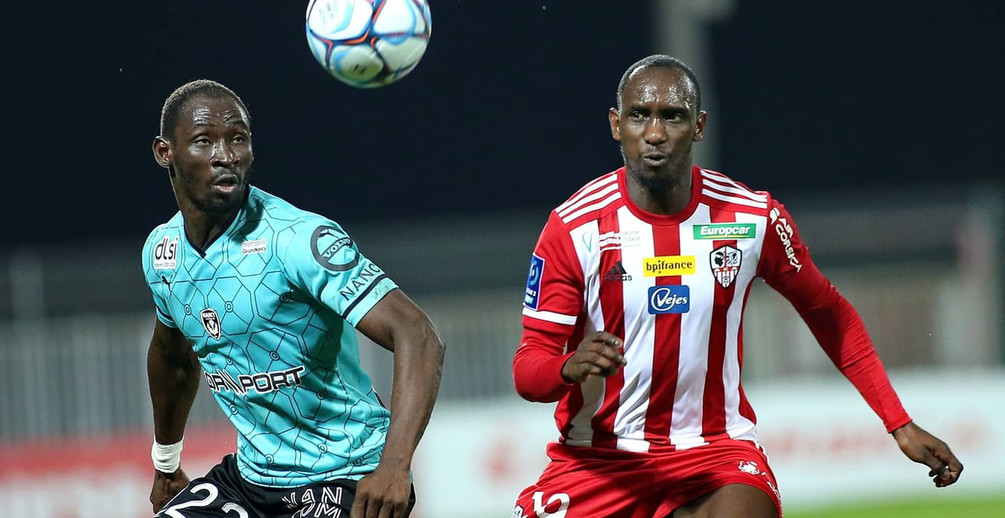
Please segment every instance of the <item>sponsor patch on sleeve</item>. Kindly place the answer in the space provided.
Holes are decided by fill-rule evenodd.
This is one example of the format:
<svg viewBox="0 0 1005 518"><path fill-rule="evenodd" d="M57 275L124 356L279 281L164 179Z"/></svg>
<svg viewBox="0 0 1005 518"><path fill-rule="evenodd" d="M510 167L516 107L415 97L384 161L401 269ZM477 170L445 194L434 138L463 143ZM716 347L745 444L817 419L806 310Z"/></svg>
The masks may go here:
<svg viewBox="0 0 1005 518"><path fill-rule="evenodd" d="M323 267L331 271L342 272L355 268L359 262L359 254L351 238L335 227L322 225L315 229L311 237L312 252L316 261Z"/></svg>
<svg viewBox="0 0 1005 518"><path fill-rule="evenodd" d="M531 309L537 310L539 305L541 281L545 264L545 260L533 253L532 256L525 293L524 301L524 305Z"/></svg>

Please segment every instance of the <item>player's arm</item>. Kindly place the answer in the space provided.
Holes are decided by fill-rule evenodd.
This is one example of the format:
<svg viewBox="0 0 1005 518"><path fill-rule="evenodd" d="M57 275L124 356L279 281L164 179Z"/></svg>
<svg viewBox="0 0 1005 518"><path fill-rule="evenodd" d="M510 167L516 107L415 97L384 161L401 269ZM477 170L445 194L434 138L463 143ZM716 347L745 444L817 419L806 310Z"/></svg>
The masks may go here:
<svg viewBox="0 0 1005 518"><path fill-rule="evenodd" d="M427 425L438 392L445 347L433 324L425 313L399 289L389 291L359 322L356 328L371 340L393 352L393 374L390 423L381 460L375 471L358 482L351 518L378 516L404 517L411 494L410 470L414 452Z"/></svg>
<svg viewBox="0 0 1005 518"><path fill-rule="evenodd" d="M201 369L190 343L178 329L170 327L155 319L153 334L147 356L147 371L154 418L155 454L158 448L169 451L180 448L188 416L198 389ZM150 499L155 513L188 484L189 480L182 468L178 467L169 472L156 469Z"/></svg>
<svg viewBox="0 0 1005 518"><path fill-rule="evenodd" d="M789 300L833 363L856 388L883 422L888 432L892 433L900 448L910 459L929 466L936 485L940 487L954 483L964 467L945 443L917 426L904 409L892 385L876 350L857 311L816 267L791 217L782 205L774 202L765 239L759 273L765 281Z"/></svg>
<svg viewBox="0 0 1005 518"><path fill-rule="evenodd" d="M512 362L515 390L525 399L536 402L554 402L565 396L573 385L584 382L590 375L611 376L624 364L621 338L605 332L595 332L581 338L574 336L575 326L583 303L584 275L569 231L560 217L553 211L539 238L532 256L525 293L523 313L523 333ZM571 340L578 343L575 348L566 348Z"/></svg>

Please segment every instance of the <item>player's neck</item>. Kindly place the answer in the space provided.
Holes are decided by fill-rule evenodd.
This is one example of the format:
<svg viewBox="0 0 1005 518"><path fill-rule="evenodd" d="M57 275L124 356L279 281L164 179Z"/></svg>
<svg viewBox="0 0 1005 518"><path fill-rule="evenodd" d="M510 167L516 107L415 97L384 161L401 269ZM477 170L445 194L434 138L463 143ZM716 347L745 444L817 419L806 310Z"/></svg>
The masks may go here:
<svg viewBox="0 0 1005 518"><path fill-rule="evenodd" d="M691 202L692 190L692 175L689 166L685 171L675 172L664 176L654 177L634 173L626 169L626 183L629 196L634 204L645 212L662 215L673 215L683 210Z"/></svg>
<svg viewBox="0 0 1005 518"><path fill-rule="evenodd" d="M182 210L186 236L190 244L199 249L204 250L223 234L233 221L239 211L238 209L227 215L221 216L210 215L198 209L188 210Z"/></svg>

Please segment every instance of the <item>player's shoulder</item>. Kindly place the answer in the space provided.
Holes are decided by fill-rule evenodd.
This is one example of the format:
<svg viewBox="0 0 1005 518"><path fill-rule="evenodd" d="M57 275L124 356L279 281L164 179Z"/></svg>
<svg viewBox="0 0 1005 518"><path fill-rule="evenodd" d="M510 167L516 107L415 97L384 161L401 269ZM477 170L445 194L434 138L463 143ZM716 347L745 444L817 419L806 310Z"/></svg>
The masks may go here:
<svg viewBox="0 0 1005 518"><path fill-rule="evenodd" d="M160 259L173 259L177 251L180 240L184 238L184 222L180 211L174 214L169 220L154 227L148 234L141 251L141 263L145 272L152 272L152 266Z"/></svg>
<svg viewBox="0 0 1005 518"><path fill-rule="evenodd" d="M144 258L149 254L145 253L152 250L165 239L170 240L180 239L184 232L184 222L180 211L177 211L169 220L154 227L148 234L143 246Z"/></svg>
<svg viewBox="0 0 1005 518"><path fill-rule="evenodd" d="M249 196L250 211L261 213L275 232L278 250L283 250L282 259L285 263L315 260L325 263L332 254L344 249L357 250L356 246L349 235L338 222L321 214L300 208L279 197L257 188L253 188Z"/></svg>
<svg viewBox="0 0 1005 518"><path fill-rule="evenodd" d="M624 204L621 186L621 177L625 168L621 168L590 180L577 190L563 202L552 210L551 219L556 220L568 228L575 228L589 221L599 219L609 212L616 210Z"/></svg>
<svg viewBox="0 0 1005 518"><path fill-rule="evenodd" d="M765 190L759 190L749 187L745 183L718 171L706 168L696 167L696 178L701 180L701 201L707 205L720 207L739 212L766 215L776 202L775 202L771 193Z"/></svg>
<svg viewBox="0 0 1005 518"><path fill-rule="evenodd" d="M267 222L270 227L276 234L280 244L288 244L308 236L319 228L334 228L339 232L343 232L342 227L326 216L301 208L282 198L256 187L252 187L249 194L248 205L249 217L256 217Z"/></svg>

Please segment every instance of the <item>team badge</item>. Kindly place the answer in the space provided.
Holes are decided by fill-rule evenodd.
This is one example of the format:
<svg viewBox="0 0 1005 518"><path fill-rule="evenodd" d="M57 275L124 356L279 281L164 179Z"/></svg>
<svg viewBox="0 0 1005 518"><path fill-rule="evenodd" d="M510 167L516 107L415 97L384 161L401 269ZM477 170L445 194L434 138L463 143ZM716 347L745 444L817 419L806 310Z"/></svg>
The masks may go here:
<svg viewBox="0 0 1005 518"><path fill-rule="evenodd" d="M200 314L201 316L202 322L207 333L215 339L219 339L221 336L221 332L220 321L217 312L213 309L207 308L202 310Z"/></svg>
<svg viewBox="0 0 1005 518"><path fill-rule="evenodd" d="M731 286L739 272L742 260L742 252L733 246L725 245L713 250L710 254L710 263L711 269L717 281L722 287L727 288Z"/></svg>

